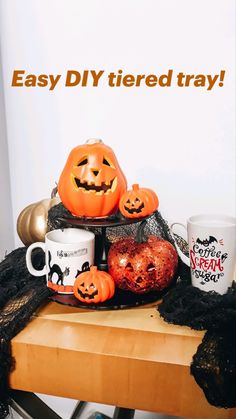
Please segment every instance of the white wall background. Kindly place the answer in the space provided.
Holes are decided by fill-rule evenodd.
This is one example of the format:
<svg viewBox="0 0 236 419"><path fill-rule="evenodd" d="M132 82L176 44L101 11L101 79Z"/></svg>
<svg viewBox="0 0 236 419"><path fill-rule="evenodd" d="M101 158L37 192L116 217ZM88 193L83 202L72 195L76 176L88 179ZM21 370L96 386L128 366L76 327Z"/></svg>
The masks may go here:
<svg viewBox="0 0 236 419"><path fill-rule="evenodd" d="M114 149L130 184L137 182L144 186L154 188L160 199L160 210L166 219L183 221L189 216L200 212L235 213L235 24L235 0L201 0L197 2L186 0L121 0L117 3L106 0L47 0L33 1L1 0L1 31L5 96L13 210L14 221L24 205L48 196L63 167L70 149L91 137L100 137ZM42 73L65 74L68 69L82 70L89 69L116 71L121 68L126 73L160 73L172 68L176 72L217 74L222 69L226 70L224 88L217 87L210 91L203 88L159 88L109 88L104 83L98 88L65 88L62 84L53 91L43 88L11 88L11 81L13 69L24 69L29 73L38 74Z"/></svg>
<svg viewBox="0 0 236 419"><path fill-rule="evenodd" d="M8 157L7 137L6 133L5 114L4 97L2 93L0 95L0 182L1 188L0 211L0 262L5 256L5 254L10 252L14 247L14 240L12 220L11 190L10 187L10 177ZM0 51L0 92L3 92L2 76L1 59L1 49Z"/></svg>

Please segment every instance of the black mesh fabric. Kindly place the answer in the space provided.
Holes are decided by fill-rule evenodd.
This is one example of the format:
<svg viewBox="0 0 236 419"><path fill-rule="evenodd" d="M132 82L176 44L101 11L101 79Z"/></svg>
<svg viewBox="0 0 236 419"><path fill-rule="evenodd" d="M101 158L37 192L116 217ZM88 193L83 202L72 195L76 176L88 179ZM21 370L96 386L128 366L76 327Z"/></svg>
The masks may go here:
<svg viewBox="0 0 236 419"><path fill-rule="evenodd" d="M11 357L10 344L11 339L24 328L37 308L46 300L51 293L46 286L45 277L33 277L27 270L25 260L26 248L22 247L15 250L8 255L0 264L0 356L0 419L4 418L9 414L8 405L8 375L11 369L14 365L14 361ZM34 250L33 255L33 263L36 269L41 269L43 266L43 255L41 251Z"/></svg>
<svg viewBox="0 0 236 419"><path fill-rule="evenodd" d="M217 407L229 408L236 407L236 338L235 334L236 326L236 283L231 287L225 295L220 295L214 292L206 292L194 287L187 281L183 281L179 283L163 297L163 301L157 308L164 320L169 323L188 326L197 330L207 330L203 340L193 358L191 365L191 372L199 386L201 387L209 403Z"/></svg>
<svg viewBox="0 0 236 419"><path fill-rule="evenodd" d="M159 211L155 211L152 216L147 219L147 223L145 227L145 234L153 234L169 241L174 245L174 242L169 228L166 222L161 215ZM61 203L49 209L48 218L48 224L49 230L52 230L60 228L69 227L69 226L74 227L74 224L70 225L68 221L64 221L67 219L74 218L68 210ZM121 226L109 227L106 229L106 233L108 241L112 243L118 239L129 236L135 236L141 222L141 221L134 224L122 225ZM100 227L92 227L85 227L92 231L97 235L101 235L102 233ZM111 220L115 217L113 215L109 217L108 216L107 220ZM116 215L116 219L119 218L120 214ZM183 240L179 236L179 240Z"/></svg>
<svg viewBox="0 0 236 419"><path fill-rule="evenodd" d="M217 407L228 408L234 408L236 404L236 342L235 329L229 329L215 331L211 330L207 331L196 353L193 357L193 361L191 365L191 372L199 386L203 389L205 395L209 403Z"/></svg>

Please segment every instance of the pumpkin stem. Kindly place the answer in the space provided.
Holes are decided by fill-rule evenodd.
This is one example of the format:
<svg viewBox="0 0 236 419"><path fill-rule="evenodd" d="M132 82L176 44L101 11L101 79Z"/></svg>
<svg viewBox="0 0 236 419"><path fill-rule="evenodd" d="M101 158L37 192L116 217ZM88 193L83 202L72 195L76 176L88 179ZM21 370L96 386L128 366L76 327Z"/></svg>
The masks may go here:
<svg viewBox="0 0 236 419"><path fill-rule="evenodd" d="M104 142L100 139L94 138L90 139L89 139L84 143L87 144L91 144L102 143Z"/></svg>
<svg viewBox="0 0 236 419"><path fill-rule="evenodd" d="M58 190L58 187L56 182L56 186L52 189L51 195L51 199L55 198L57 194Z"/></svg>
<svg viewBox="0 0 236 419"><path fill-rule="evenodd" d="M95 273L97 272L97 266L91 266L90 268L90 272Z"/></svg>
<svg viewBox="0 0 236 419"><path fill-rule="evenodd" d="M146 242L146 239L144 231L146 226L147 222L146 220L143 220L140 224L137 230L137 235L136 233L135 241L138 243L142 243Z"/></svg>
<svg viewBox="0 0 236 419"><path fill-rule="evenodd" d="M134 184L133 183L132 188L134 192L138 192L139 190L139 184Z"/></svg>

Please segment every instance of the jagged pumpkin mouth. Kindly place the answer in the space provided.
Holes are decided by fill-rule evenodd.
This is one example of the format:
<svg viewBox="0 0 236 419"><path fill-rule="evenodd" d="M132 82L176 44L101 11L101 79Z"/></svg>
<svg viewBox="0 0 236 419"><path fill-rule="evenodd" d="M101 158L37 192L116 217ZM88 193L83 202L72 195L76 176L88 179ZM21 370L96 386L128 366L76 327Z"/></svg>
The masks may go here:
<svg viewBox="0 0 236 419"><path fill-rule="evenodd" d="M85 292L84 293L79 289L77 289L78 294L84 299L94 299L95 296L98 295L98 290L94 291L93 293L89 293Z"/></svg>
<svg viewBox="0 0 236 419"><path fill-rule="evenodd" d="M77 187L78 188L82 190L86 193L92 192L98 195L108 194L114 191L117 185L117 177L113 178L111 181L101 182L100 186L95 184L95 183L82 180L74 176L74 180Z"/></svg>
<svg viewBox="0 0 236 419"><path fill-rule="evenodd" d="M142 203L138 208L132 207L130 208L125 205L124 206L125 210L130 214L137 213L141 213L144 208L144 204Z"/></svg>

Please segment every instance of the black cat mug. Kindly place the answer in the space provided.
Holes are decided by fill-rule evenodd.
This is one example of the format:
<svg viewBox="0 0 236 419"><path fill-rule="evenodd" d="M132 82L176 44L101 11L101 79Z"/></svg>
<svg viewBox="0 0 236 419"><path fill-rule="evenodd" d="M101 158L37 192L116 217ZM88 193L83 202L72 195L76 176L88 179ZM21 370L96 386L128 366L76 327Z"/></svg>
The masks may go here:
<svg viewBox="0 0 236 419"><path fill-rule="evenodd" d="M27 250L26 255L26 264L29 271L33 276L39 276L46 275L47 279L47 286L57 292L63 294L73 294L73 287L76 277L82 272L88 270L94 262L94 257L95 237L94 233L81 229L68 228L61 230L55 230L48 232L45 236L45 242L37 242L30 245ZM41 248L45 253L45 266L40 270L35 269L32 264L32 251L36 248Z"/></svg>

